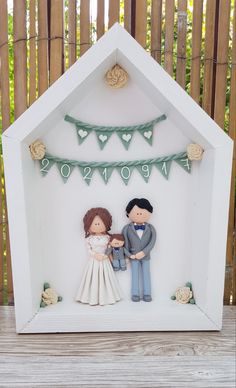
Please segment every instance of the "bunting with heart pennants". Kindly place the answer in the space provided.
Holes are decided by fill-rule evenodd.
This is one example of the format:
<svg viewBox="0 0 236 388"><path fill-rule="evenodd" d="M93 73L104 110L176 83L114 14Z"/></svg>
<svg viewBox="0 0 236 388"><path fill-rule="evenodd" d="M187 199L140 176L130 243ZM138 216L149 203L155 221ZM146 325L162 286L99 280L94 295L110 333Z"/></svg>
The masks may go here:
<svg viewBox="0 0 236 388"><path fill-rule="evenodd" d="M145 182L148 182L154 167L160 172L165 179L169 178L172 162L176 162L181 167L188 173L191 173L192 162L189 158L187 152L181 152L183 153L174 154L166 156L143 160L108 162L96 162L92 161L90 162L64 159L48 154L47 154L39 161L41 174L44 176L48 174L54 164L56 164L59 172L64 183L66 183L77 166L81 174L84 181L89 185L92 179L95 170L97 170L105 184L107 184L114 170L116 170L125 184L128 185L130 179L134 169L137 169L140 174L143 178Z"/></svg>
<svg viewBox="0 0 236 388"><path fill-rule="evenodd" d="M153 139L153 131L156 124L166 119L168 117L164 114L150 121L143 124L136 125L130 126L103 126L95 125L83 122L68 115L65 116L65 121L69 122L75 125L77 135L79 144L82 144L87 138L91 132L95 132L100 148L103 149L109 140L112 134L116 133L121 141L126 150L128 150L135 132L139 132L149 145L152 145Z"/></svg>

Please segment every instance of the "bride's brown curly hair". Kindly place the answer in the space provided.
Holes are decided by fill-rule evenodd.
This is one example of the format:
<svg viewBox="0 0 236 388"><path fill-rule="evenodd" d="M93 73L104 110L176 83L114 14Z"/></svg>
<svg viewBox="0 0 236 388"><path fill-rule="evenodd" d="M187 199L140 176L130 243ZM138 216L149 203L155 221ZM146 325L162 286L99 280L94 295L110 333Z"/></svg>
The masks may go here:
<svg viewBox="0 0 236 388"><path fill-rule="evenodd" d="M112 221L112 217L108 210L104 208L99 207L97 208L92 208L89 210L88 210L83 219L85 233L85 237L87 237L90 235L89 230L92 223L95 217L95 216L99 216L103 222L106 228L106 232L104 233L110 234L107 232L111 229Z"/></svg>

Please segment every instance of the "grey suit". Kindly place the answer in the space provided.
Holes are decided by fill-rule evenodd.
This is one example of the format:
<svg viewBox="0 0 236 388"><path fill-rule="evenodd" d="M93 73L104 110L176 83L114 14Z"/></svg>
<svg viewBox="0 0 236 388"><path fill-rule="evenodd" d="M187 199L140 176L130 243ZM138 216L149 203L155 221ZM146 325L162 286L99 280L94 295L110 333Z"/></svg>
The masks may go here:
<svg viewBox="0 0 236 388"><path fill-rule="evenodd" d="M143 287L143 295L151 295L151 290L150 267L150 252L153 248L155 244L156 240L156 233L155 229L151 224L147 223L145 225L145 229L141 238L139 236L132 222L124 227L122 233L125 239L125 247L131 254L135 254L141 251L143 251L145 255L142 259L131 259L132 277L132 296L135 295L140 296L139 280L139 276L140 268L142 273Z"/></svg>

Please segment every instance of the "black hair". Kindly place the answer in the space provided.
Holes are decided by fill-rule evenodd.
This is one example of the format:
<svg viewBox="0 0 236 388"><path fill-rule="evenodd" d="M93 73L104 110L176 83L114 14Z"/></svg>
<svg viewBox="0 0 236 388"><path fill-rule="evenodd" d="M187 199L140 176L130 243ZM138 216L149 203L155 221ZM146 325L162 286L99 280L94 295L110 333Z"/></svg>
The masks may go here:
<svg viewBox="0 0 236 388"><path fill-rule="evenodd" d="M142 209L145 209L151 213L153 212L153 207L147 199L143 198L133 198L128 204L126 208L126 212L127 218L129 214L134 207L135 205Z"/></svg>

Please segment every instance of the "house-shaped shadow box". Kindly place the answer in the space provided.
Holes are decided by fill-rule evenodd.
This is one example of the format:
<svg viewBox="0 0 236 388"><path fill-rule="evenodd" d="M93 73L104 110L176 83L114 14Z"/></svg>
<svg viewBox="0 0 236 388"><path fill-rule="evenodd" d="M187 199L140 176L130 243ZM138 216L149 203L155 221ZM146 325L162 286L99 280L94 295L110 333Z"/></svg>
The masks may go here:
<svg viewBox="0 0 236 388"><path fill-rule="evenodd" d="M92 47L21 116L2 136L3 146L10 234L17 332L22 333L52 332L178 330L221 330L226 242L233 141L216 124L123 28L116 24ZM126 270L115 273L122 292L122 300L112 305L92 306L74 301L88 259L83 226L83 217L87 210L94 207L106 207L113 216L112 233L119 233L128 221L125 211L127 203L134 197L146 198L152 203L154 210L150 220L157 230L157 241L151 255L152 302L132 302L130 298L131 272L129 261ZM106 163L141 161L146 166L146 161L171 155L183 155L190 143L196 143L204 149L202 160L191 162L191 173L174 160L161 168L170 168L168 180L164 175L164 171L153 166L148 182L143 179L148 173L145 166L142 172L136 168L124 169L122 180L121 169L115 168L106 185L100 169L95 169L88 185L85 176L89 171L83 171L75 165L67 181L70 170L67 165L61 168L69 160L87 162ZM134 132L128 150L117 134L113 134L105 146L100 147L108 127L133 126L148 122L164 114L167 118L153 125L152 144L144 138L144 133ZM58 158L47 173L43 170L49 162L32 160L29 146L39 138L46 146L47 153ZM105 80L105 73L117 63L128 73L128 81L123 88L112 88ZM192 283L196 304L183 304L171 299L177 288L189 281ZM42 308L40 302L44 282L48 282L63 298L62 302ZM92 131L87 138L82 131L78 140L80 126L65 120L65 115L95 126L105 126L99 144L96 131ZM131 174L128 182L123 181Z"/></svg>

